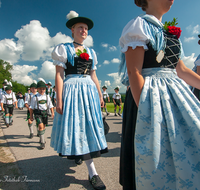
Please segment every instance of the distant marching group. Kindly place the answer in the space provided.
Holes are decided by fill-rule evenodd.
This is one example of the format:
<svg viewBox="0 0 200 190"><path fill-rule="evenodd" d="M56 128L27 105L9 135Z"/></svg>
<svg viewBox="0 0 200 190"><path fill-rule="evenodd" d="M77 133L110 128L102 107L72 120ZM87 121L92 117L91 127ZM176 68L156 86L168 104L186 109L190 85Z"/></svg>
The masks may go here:
<svg viewBox="0 0 200 190"><path fill-rule="evenodd" d="M27 109L27 116L28 126L30 130L30 138L34 138L33 125L33 114L36 121L37 135L40 139L40 148L43 149L45 148L45 136L44 138L45 131L45 127L48 123L48 116L54 117L54 113L56 106L56 89L54 85L53 89L50 81L47 85L42 78L40 78L39 82L34 81L30 86L27 93L26 92L24 97L21 92L18 92L16 96L12 89L12 83L7 81L5 78L2 89L0 89L0 99L1 105L0 110L4 120L6 126L8 127L13 124L13 111L14 107L22 110L25 106ZM119 92L119 86L114 89L115 93L113 94L114 112L117 117L117 106L119 106L118 116L121 116L121 107L122 103L121 96ZM106 93L107 87L105 84L102 88L102 92L104 103L104 107L102 107L102 113L105 109L105 111L108 117L109 113L106 107L106 102L110 102L110 98L107 92Z"/></svg>
<svg viewBox="0 0 200 190"><path fill-rule="evenodd" d="M28 124L30 131L30 138L33 138L34 133L33 132L33 114L34 116L36 121L37 131L37 135L40 139L40 148L43 149L45 148L45 140L44 136L45 132L45 127L48 123L48 117L50 114L53 119L54 117L54 111L56 103L56 93L55 86L51 88L52 85L50 81L46 86L46 82L42 79L38 82L34 81L30 86L29 90L28 88L28 93L25 94L25 101L23 100L23 96L21 92L18 93L17 98L14 92L12 92L12 83L7 81L8 80L4 80L3 84L3 88L0 90L0 94L1 110L5 124L8 128L13 122L13 118L12 120L14 104L16 108L23 109L24 105L27 109L27 116Z"/></svg>

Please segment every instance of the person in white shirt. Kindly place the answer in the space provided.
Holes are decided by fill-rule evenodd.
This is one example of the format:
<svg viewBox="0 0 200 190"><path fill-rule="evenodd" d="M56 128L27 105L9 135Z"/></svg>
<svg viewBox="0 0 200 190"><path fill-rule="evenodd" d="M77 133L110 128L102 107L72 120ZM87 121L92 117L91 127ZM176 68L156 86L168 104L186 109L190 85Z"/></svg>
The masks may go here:
<svg viewBox="0 0 200 190"><path fill-rule="evenodd" d="M39 129L38 133L40 138L40 144L41 142L40 148L43 149L45 148L45 141L44 137L45 131L45 125L49 124L48 123L48 114L47 110L50 109L52 118L54 118L54 113L53 106L51 101L50 96L45 93L46 89L46 85L43 81L39 81L37 84L38 95L37 93L32 99L30 107L30 120L33 121L33 113L34 111L35 118L38 125Z"/></svg>
<svg viewBox="0 0 200 190"><path fill-rule="evenodd" d="M9 84L5 89L5 93L3 95L2 93L1 106L3 112L4 110L5 114L5 123L8 128L10 124L11 126L13 122L12 118L13 112L14 103L15 105L15 107L18 108L17 104L17 100L14 93L12 92L12 88Z"/></svg>
<svg viewBox="0 0 200 190"><path fill-rule="evenodd" d="M107 88L107 86L105 85L101 88L103 89L102 94L104 102L104 107L101 108L103 113L103 108L104 108L107 115L107 117L110 113L107 111L106 104L107 99L109 103L110 101L110 99L108 93L106 92Z"/></svg>
<svg viewBox="0 0 200 190"><path fill-rule="evenodd" d="M46 94L50 96L51 98L52 94L53 91L51 82L48 82L46 89Z"/></svg>
<svg viewBox="0 0 200 190"><path fill-rule="evenodd" d="M30 131L30 138L33 138L34 134L33 129L33 121L30 120L30 109L31 101L33 98L33 96L37 94L37 85L36 83L32 83L30 86L30 89L31 93L27 95L25 102L25 106L27 109L27 116L28 124ZM38 129L38 126L37 127Z"/></svg>
<svg viewBox="0 0 200 190"><path fill-rule="evenodd" d="M118 115L121 116L120 111L121 113L121 106L122 102L121 99L121 95L119 93L119 87L117 87L113 90L115 90L115 94L113 96L113 102L115 107L114 112L116 117L117 116L116 112L117 108L118 105L119 107Z"/></svg>

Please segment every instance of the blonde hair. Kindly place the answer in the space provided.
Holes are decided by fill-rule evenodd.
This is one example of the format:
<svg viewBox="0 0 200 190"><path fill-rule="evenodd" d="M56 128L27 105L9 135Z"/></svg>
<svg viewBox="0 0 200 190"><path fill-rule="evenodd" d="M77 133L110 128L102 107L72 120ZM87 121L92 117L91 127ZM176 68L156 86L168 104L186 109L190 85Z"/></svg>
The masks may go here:
<svg viewBox="0 0 200 190"><path fill-rule="evenodd" d="M139 7L141 7L143 11L146 11L147 6L148 8L148 4L147 0L134 0L136 5Z"/></svg>

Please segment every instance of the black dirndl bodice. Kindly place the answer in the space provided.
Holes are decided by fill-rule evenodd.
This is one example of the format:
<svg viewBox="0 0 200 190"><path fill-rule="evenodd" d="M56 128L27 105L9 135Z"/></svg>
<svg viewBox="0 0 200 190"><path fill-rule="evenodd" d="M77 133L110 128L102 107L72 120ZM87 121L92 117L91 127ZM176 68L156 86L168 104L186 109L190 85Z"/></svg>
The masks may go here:
<svg viewBox="0 0 200 190"><path fill-rule="evenodd" d="M74 65L75 66L71 65L71 63L67 61L66 65L67 69L65 69L65 76L71 74L81 74L90 75L90 73L92 66L92 61L93 63L92 59L86 60L79 57L74 57Z"/></svg>
<svg viewBox="0 0 200 190"><path fill-rule="evenodd" d="M147 44L149 50L145 52L143 67L144 68L152 68L157 67L170 68L174 69L178 63L181 51L180 50L181 48L180 43L176 36L169 33L164 33L164 37L166 42L165 54L164 57L160 63L159 64L156 60L157 55L156 51L152 48L151 44Z"/></svg>

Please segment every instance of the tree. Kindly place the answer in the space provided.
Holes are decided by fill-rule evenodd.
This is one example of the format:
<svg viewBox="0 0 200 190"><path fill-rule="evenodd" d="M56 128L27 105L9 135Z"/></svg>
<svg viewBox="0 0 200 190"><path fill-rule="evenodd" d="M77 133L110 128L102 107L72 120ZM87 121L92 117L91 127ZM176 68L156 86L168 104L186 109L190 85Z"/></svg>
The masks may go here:
<svg viewBox="0 0 200 190"><path fill-rule="evenodd" d="M2 87L2 84L5 79L7 79L7 81L11 81L13 87L13 91L16 92L20 92L18 91L22 92L23 95L26 91L27 93L28 86L26 86L17 82L18 81L14 81L12 80L12 76L11 72L13 68L13 67L10 63L5 61L1 59L0 60L0 85L1 85L0 87Z"/></svg>
<svg viewBox="0 0 200 190"><path fill-rule="evenodd" d="M3 82L6 78L8 81L11 81L12 77L11 71L13 68L13 67L10 63L5 61L1 59L0 60L0 82L1 86Z"/></svg>

